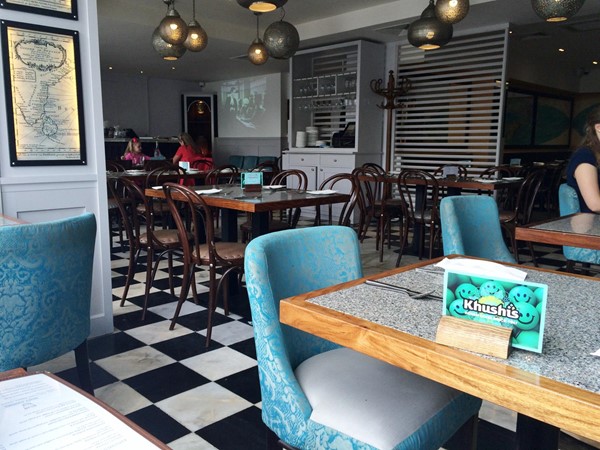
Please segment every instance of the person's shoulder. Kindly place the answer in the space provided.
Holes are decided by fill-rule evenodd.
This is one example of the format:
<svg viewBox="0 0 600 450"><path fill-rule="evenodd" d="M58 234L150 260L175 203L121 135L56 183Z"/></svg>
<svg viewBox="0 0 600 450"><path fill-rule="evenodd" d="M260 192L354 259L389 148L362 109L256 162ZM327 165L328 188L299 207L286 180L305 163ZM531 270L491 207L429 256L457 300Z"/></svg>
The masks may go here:
<svg viewBox="0 0 600 450"><path fill-rule="evenodd" d="M588 147L579 147L573 154L571 158L573 160L581 162L590 162L595 165L596 163L596 158L593 151Z"/></svg>

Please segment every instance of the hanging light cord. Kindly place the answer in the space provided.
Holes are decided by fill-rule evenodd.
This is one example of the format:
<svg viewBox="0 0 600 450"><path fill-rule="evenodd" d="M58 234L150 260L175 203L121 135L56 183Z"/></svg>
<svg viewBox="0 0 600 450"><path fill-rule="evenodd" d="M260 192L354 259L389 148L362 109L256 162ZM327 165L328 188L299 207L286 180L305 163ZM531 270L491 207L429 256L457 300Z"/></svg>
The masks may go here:
<svg viewBox="0 0 600 450"><path fill-rule="evenodd" d="M257 26L256 31L256 38L257 40L260 39L259 36L259 19L260 13L255 13L256 17Z"/></svg>
<svg viewBox="0 0 600 450"><path fill-rule="evenodd" d="M196 19L195 14L195 1L197 0L193 0L193 17L194 21Z"/></svg>

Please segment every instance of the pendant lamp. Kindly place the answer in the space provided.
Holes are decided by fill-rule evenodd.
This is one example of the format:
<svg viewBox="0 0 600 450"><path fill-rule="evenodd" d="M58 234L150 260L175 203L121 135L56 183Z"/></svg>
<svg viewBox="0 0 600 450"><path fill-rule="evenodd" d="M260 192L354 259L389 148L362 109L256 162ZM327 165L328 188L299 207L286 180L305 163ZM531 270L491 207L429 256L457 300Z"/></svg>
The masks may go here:
<svg viewBox="0 0 600 450"><path fill-rule="evenodd" d="M267 49L269 56L278 59L288 59L295 54L299 46L300 40L297 29L291 24L282 20L275 22L268 26L263 35L264 44Z"/></svg>
<svg viewBox="0 0 600 450"><path fill-rule="evenodd" d="M168 5L167 15L162 19L159 25L159 32L161 37L165 42L176 45L180 45L183 44L187 36L187 26L174 7L175 0L172 0Z"/></svg>
<svg viewBox="0 0 600 450"><path fill-rule="evenodd" d="M536 14L543 19L549 22L557 22L567 20L578 12L586 1L584 0L531 0L532 7Z"/></svg>
<svg viewBox="0 0 600 450"><path fill-rule="evenodd" d="M436 49L446 44L451 40L453 33L453 25L441 22L436 18L434 0L429 0L429 4L422 13L420 18L409 25L407 38L410 44L421 49L426 50Z"/></svg>
<svg viewBox="0 0 600 450"><path fill-rule="evenodd" d="M470 5L468 0L437 0L435 7L435 13L438 20L444 23L448 23L453 24L458 22L465 18L469 11Z"/></svg>
<svg viewBox="0 0 600 450"><path fill-rule="evenodd" d="M239 5L254 12L264 13L265 12L271 12L287 3L287 0L270 0L266 1L256 0L237 0Z"/></svg>
<svg viewBox="0 0 600 450"><path fill-rule="evenodd" d="M165 60L169 61L173 61L178 59L184 55L186 51L186 47L182 45L176 45L170 44L163 40L160 34L158 26L154 31L152 35L152 44L156 52Z"/></svg>
<svg viewBox="0 0 600 450"><path fill-rule="evenodd" d="M208 37L206 32L196 20L196 16L195 5L196 1L193 0L193 18L189 23L187 27L187 37L183 44L185 48L193 52L199 52L205 49L207 45L208 41Z"/></svg>
<svg viewBox="0 0 600 450"><path fill-rule="evenodd" d="M265 63L268 59L269 55L267 49L262 41L259 36L259 19L260 13L255 13L257 21L257 28L256 39L253 41L248 50L248 58L252 64L257 65L261 65Z"/></svg>

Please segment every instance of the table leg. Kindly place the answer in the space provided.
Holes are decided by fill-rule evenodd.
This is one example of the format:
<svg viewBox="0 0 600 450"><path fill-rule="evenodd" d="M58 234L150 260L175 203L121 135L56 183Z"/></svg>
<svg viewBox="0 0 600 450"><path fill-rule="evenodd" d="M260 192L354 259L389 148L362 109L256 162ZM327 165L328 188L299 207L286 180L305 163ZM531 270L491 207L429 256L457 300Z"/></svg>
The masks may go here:
<svg viewBox="0 0 600 450"><path fill-rule="evenodd" d="M230 209L220 209L222 224L222 240L228 242L237 242L238 238L238 222L237 218L238 214L238 211Z"/></svg>
<svg viewBox="0 0 600 450"><path fill-rule="evenodd" d="M517 450L557 450L558 448L560 429L556 427L526 416L522 414L518 414L517 423Z"/></svg>
<svg viewBox="0 0 600 450"><path fill-rule="evenodd" d="M269 212L263 212L259 213L252 213L252 238L254 238L264 234L268 233L269 227Z"/></svg>

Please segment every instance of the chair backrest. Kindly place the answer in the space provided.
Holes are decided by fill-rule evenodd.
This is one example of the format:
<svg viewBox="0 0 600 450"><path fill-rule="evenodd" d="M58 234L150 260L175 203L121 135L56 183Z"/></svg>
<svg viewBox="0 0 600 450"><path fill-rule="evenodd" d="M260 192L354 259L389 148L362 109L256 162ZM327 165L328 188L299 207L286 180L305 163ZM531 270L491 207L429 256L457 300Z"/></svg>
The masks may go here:
<svg viewBox="0 0 600 450"><path fill-rule="evenodd" d="M353 212L358 198L356 179L354 175L347 173L339 173L331 176L324 180L319 187L319 190L331 189L350 194L350 198L346 203L342 204L340 213L338 218L337 225L350 226ZM322 225L321 214L321 208L328 208L328 217L327 224L333 225L333 204L329 204L324 206L316 206L316 212L315 225Z"/></svg>
<svg viewBox="0 0 600 450"><path fill-rule="evenodd" d="M517 225L525 225L530 222L531 216L535 202L536 197L545 175L545 169L539 169L529 173L519 188L517 196L516 205L514 212Z"/></svg>
<svg viewBox="0 0 600 450"><path fill-rule="evenodd" d="M580 207L579 200L576 190L567 184L564 183L559 186L558 192L559 198L559 206L560 216L570 215L581 211Z"/></svg>
<svg viewBox="0 0 600 450"><path fill-rule="evenodd" d="M494 178L497 179L501 179L505 177L509 177L513 176L513 170L508 166L504 165L502 166L493 166L486 169L480 174L480 178L486 179L490 179Z"/></svg>
<svg viewBox="0 0 600 450"><path fill-rule="evenodd" d="M213 169L214 167L214 163L212 158L208 157L204 157L195 160L190 163L190 168L202 171L209 171Z"/></svg>
<svg viewBox="0 0 600 450"><path fill-rule="evenodd" d="M180 179L183 185L187 181L187 177L186 170L179 166L171 163L167 163L154 169L150 171L146 178L145 187L160 186L167 181L172 180L175 174Z"/></svg>
<svg viewBox="0 0 600 450"><path fill-rule="evenodd" d="M437 181L431 173L422 170L414 169L405 169L399 174L397 183L400 194L410 219L418 222L434 224L438 219L439 195L439 186ZM424 195L422 199L417 197L415 187L417 184L423 188Z"/></svg>
<svg viewBox="0 0 600 450"><path fill-rule="evenodd" d="M579 200L576 190L567 184L564 183L559 186L558 193L559 206L560 216L564 216L581 212ZM600 264L600 251L589 249L566 246L563 246L563 254L567 260L595 264Z"/></svg>
<svg viewBox="0 0 600 450"><path fill-rule="evenodd" d="M0 371L21 367L28 367L48 361L76 348L86 340L90 332L90 312L94 251L96 231L96 220L94 214L86 213L79 216L49 222L0 227L0 245L2 262L0 266L0 340L2 347L0 354Z"/></svg>
<svg viewBox="0 0 600 450"><path fill-rule="evenodd" d="M300 447L312 409L294 374L295 368L303 361L312 356L337 347L332 343L290 327L279 322L279 303L281 299L359 278L362 274L357 234L350 228L337 226L303 228L271 233L253 239L246 248L245 259L246 282L252 315L262 398L262 415L264 423L289 445Z"/></svg>
<svg viewBox="0 0 600 450"><path fill-rule="evenodd" d="M269 162L274 163L278 168L279 166L279 157L275 156L259 156L258 159L258 164L264 163L265 162ZM279 170L281 170L280 167Z"/></svg>
<svg viewBox="0 0 600 450"><path fill-rule="evenodd" d="M361 166L361 167L374 170L376 172L381 175L385 175L386 173L385 169L380 165L375 163L366 163Z"/></svg>
<svg viewBox="0 0 600 450"><path fill-rule="evenodd" d="M205 182L206 185L233 184L237 180L239 175L239 170L237 166L231 165L223 165L225 166L220 166L212 170L206 175Z"/></svg>
<svg viewBox="0 0 600 450"><path fill-rule="evenodd" d="M478 195L464 195L443 198L440 203L440 215L444 255L457 254L485 258L497 261L515 263L515 259L505 244L502 234L497 205L493 197Z"/></svg>
<svg viewBox="0 0 600 450"><path fill-rule="evenodd" d="M170 167L173 163L165 159L161 159L163 160L148 160L144 162L143 169L147 171L152 171L159 168Z"/></svg>
<svg viewBox="0 0 600 450"><path fill-rule="evenodd" d="M242 155L230 155L228 159L228 161L227 165L237 167L238 169L242 168L244 161L244 156Z"/></svg>
<svg viewBox="0 0 600 450"><path fill-rule="evenodd" d="M272 179L271 184L276 185L282 184L294 189L302 190L306 190L308 187L308 178L305 172L301 170L297 169L287 169L289 170L284 170L276 174Z"/></svg>
<svg viewBox="0 0 600 450"><path fill-rule="evenodd" d="M115 172L122 172L126 170L124 165L119 161L107 160L106 163L106 168L108 171Z"/></svg>
<svg viewBox="0 0 600 450"><path fill-rule="evenodd" d="M243 164L242 164L241 168L245 170L249 170L255 167L258 163L258 156L244 156Z"/></svg>
<svg viewBox="0 0 600 450"><path fill-rule="evenodd" d="M358 201L359 207L364 212L371 210L381 201L383 195L384 183L378 179L382 174L375 168L362 166L353 170L352 173L355 176L358 190Z"/></svg>

